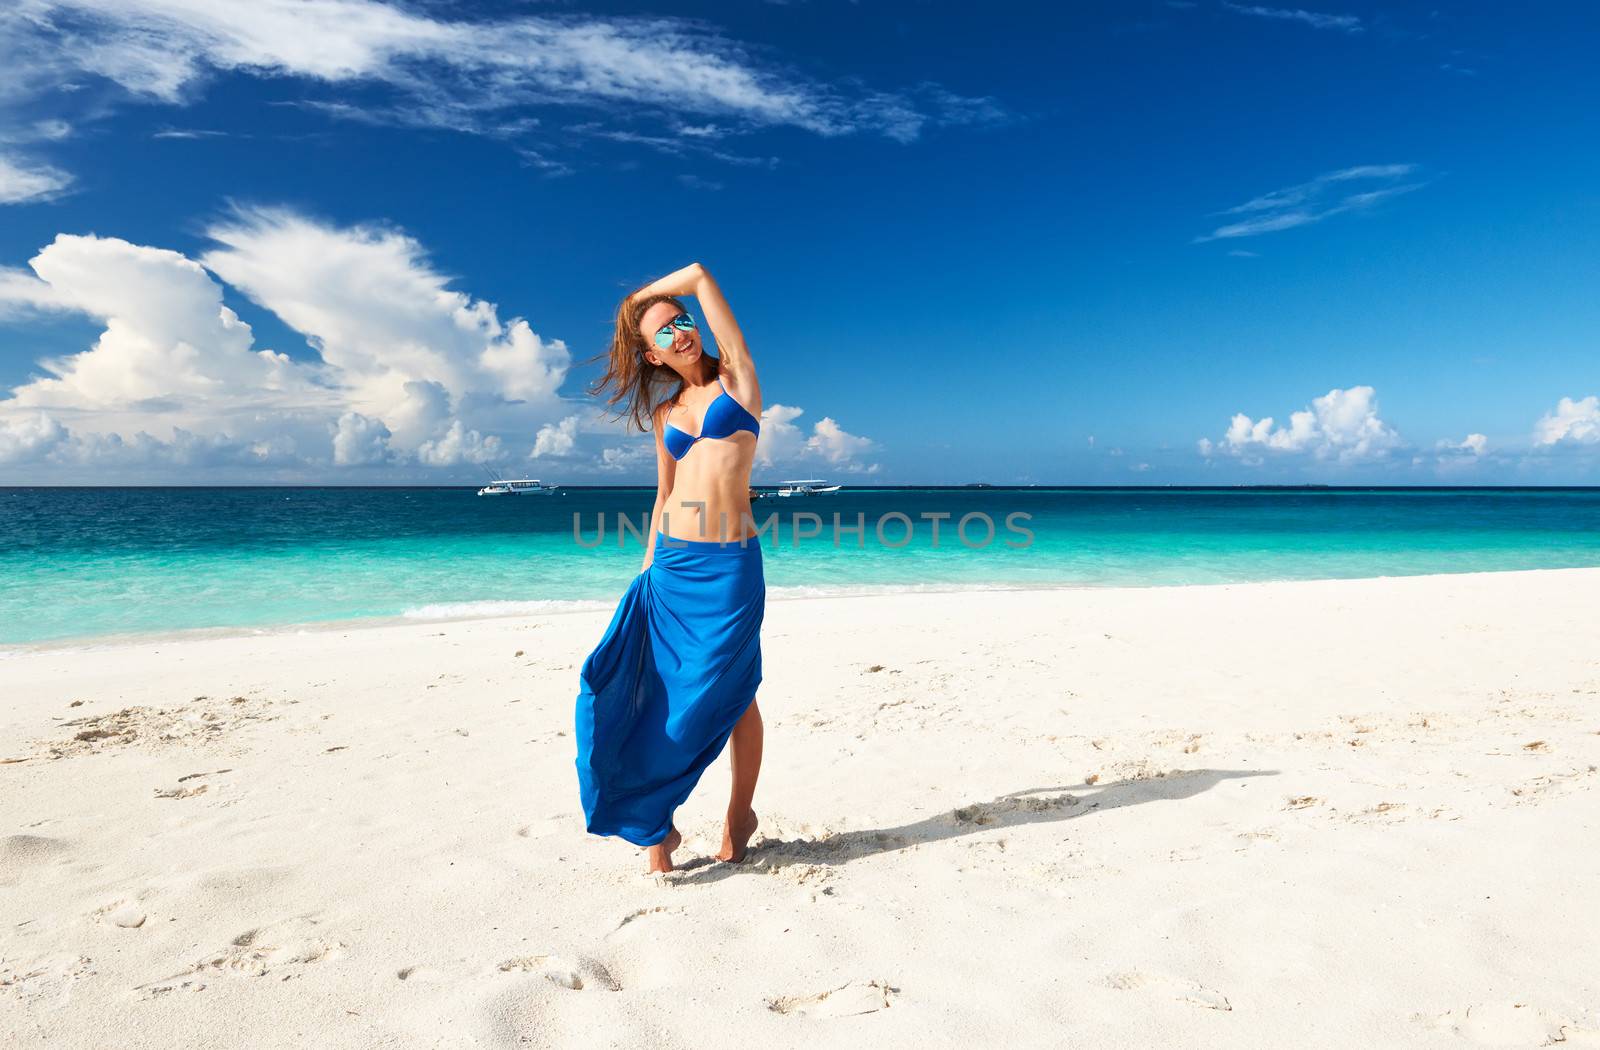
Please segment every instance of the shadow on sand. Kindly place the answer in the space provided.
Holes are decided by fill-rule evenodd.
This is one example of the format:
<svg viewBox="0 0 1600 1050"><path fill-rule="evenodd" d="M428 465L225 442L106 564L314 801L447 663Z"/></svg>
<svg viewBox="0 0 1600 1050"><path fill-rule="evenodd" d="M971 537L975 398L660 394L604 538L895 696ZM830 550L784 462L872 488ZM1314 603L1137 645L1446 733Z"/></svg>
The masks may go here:
<svg viewBox="0 0 1600 1050"><path fill-rule="evenodd" d="M1141 778L1065 787L1027 789L1005 794L991 801L966 805L916 822L885 829L868 829L787 840L757 837L742 864L720 863L711 858L697 858L678 865L669 877L676 884L709 883L743 873L768 873L793 865L841 865L857 859L929 843L1023 825L1056 822L1143 803L1189 799L1227 780L1276 775L1277 770L1199 770L1176 770Z"/></svg>

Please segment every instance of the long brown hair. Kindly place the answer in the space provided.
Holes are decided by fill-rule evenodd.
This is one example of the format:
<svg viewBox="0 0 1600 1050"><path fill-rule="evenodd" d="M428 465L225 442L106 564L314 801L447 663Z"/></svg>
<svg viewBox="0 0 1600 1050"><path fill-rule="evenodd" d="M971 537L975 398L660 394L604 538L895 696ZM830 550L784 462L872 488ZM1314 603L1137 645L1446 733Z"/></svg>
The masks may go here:
<svg viewBox="0 0 1600 1050"><path fill-rule="evenodd" d="M609 348L588 361L606 360L606 370L587 392L592 396L607 395L607 409L621 405L617 418L629 418L636 430L652 431L655 410L665 401L675 399L683 392L684 384L670 366L653 364L643 357L649 346L639 324L643 316L655 303L668 302L681 312L687 312L682 302L675 296L656 294L634 300L629 296L624 297L617 310L614 333ZM709 378L719 368L719 360L703 352L699 362ZM676 383L675 389L665 398L659 396L659 391Z"/></svg>

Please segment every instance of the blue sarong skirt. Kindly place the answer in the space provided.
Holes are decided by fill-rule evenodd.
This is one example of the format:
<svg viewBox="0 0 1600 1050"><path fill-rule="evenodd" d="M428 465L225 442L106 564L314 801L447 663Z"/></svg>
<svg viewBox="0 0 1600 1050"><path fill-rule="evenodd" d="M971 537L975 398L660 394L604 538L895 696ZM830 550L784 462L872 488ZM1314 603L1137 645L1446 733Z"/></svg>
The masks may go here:
<svg viewBox="0 0 1600 1050"><path fill-rule="evenodd" d="M588 832L616 836L643 847L659 842L670 833L674 811L686 800L706 768L721 754L734 727L754 699L762 676L760 633L765 611L765 586L760 539L726 543L672 539L658 532L652 562L627 588L603 637L582 664L575 718L578 781Z"/></svg>

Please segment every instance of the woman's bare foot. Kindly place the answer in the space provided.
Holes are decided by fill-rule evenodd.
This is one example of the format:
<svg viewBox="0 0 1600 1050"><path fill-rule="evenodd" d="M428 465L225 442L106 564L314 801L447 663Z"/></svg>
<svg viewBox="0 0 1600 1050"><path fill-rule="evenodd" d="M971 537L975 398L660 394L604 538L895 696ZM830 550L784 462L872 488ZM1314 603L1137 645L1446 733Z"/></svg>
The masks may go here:
<svg viewBox="0 0 1600 1050"><path fill-rule="evenodd" d="M669 872L673 870L671 854L682 843L681 835L674 826L660 843L650 846L646 849L648 864L647 873Z"/></svg>
<svg viewBox="0 0 1600 1050"><path fill-rule="evenodd" d="M721 849L716 856L718 860L737 863L742 861L746 854L749 841L757 829L759 822L756 814L753 809L747 809L741 818L737 819L730 815L725 825L724 841Z"/></svg>

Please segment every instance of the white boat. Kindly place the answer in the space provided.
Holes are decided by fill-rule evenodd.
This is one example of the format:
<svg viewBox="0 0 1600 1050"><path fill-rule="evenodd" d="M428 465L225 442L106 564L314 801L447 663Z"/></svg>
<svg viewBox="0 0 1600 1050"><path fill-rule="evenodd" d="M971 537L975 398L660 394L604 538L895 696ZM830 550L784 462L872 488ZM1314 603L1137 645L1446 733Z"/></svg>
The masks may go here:
<svg viewBox="0 0 1600 1050"><path fill-rule="evenodd" d="M491 483L477 490L477 496L526 495L549 495L557 492L558 486L546 485L537 479L507 479L493 473Z"/></svg>
<svg viewBox="0 0 1600 1050"><path fill-rule="evenodd" d="M838 492L842 487L837 484L829 485L825 479L797 479L782 482L775 495L781 497L787 497L825 494Z"/></svg>

